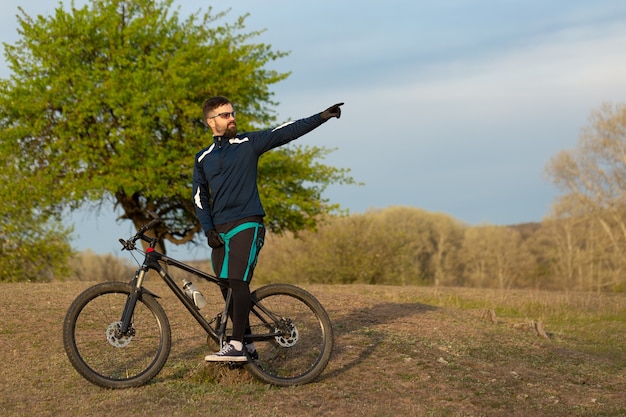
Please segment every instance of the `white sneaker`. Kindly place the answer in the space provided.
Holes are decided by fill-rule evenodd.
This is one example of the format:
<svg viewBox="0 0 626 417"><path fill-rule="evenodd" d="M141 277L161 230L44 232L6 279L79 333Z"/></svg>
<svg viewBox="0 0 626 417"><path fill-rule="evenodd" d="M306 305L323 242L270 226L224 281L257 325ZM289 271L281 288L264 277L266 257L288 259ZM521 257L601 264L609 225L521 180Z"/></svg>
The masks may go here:
<svg viewBox="0 0 626 417"><path fill-rule="evenodd" d="M217 362L247 362L248 358L243 350L237 350L234 346L227 342L220 351L206 356L204 361Z"/></svg>

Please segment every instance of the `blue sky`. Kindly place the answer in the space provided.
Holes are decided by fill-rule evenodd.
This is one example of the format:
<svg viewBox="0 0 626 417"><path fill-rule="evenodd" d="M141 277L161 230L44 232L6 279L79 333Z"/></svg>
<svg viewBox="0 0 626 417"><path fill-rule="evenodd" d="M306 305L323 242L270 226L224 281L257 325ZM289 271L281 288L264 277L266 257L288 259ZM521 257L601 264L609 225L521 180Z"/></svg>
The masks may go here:
<svg viewBox="0 0 626 417"><path fill-rule="evenodd" d="M549 212L557 191L543 174L546 163L561 150L575 147L582 127L586 126L589 114L604 102L624 102L626 95L626 4L623 0L485 1L444 0L440 1L380 1L336 2L324 0L313 2L241 0L234 5L223 23L249 12L246 29L266 31L253 42L266 42L275 49L291 53L270 67L293 74L273 88L279 121L309 116L340 100L346 102L341 120L333 120L297 141L301 144L338 148L324 162L339 167L350 168L352 176L366 186L331 187L325 196L356 213L399 204L447 214L469 224L507 224L541 221ZM89 209L72 216L76 227L75 248L118 253L117 238L131 234L130 224L116 224L112 210L102 210L98 216ZM20 0L3 0L0 15L0 41L13 44L17 38L15 13ZM53 13L57 0L32 2L23 8L30 16ZM170 253L183 258L204 257L210 252L206 248L180 247ZM177 0L182 17L199 10L201 1ZM0 77L9 77L3 59L0 64ZM220 11L229 6L218 6L213 11Z"/></svg>

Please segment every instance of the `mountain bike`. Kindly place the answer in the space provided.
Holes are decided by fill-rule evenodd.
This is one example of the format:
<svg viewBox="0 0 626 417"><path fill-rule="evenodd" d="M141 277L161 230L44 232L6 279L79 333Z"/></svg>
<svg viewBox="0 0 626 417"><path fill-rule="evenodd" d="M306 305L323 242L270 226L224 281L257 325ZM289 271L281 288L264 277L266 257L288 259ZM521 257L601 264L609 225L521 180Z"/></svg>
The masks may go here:
<svg viewBox="0 0 626 417"><path fill-rule="evenodd" d="M228 342L229 334L229 309L232 294L226 279L222 279L155 251L157 239L145 234L161 220L155 213L150 213L153 219L128 240L120 239L124 250L141 252L145 258L130 282L104 282L88 288L75 299L68 309L63 325L64 348L71 364L82 377L99 386L109 388L129 388L146 384L160 372L167 361L171 346L171 328L165 311L158 301L159 297L144 286L148 271L155 270L171 290L207 334L207 342L214 341L219 347ZM250 332L245 334L244 343L253 343L257 350L252 353L246 352L249 360L242 366L259 381L278 386L288 386L309 383L320 375L329 362L333 346L333 332L331 322L324 308L313 295L301 288L288 284L269 284L251 292L252 306L249 317ZM224 294L224 308L212 319L205 318L196 304L176 282L162 264L184 271L216 285ZM138 241L148 242L145 252L136 246Z"/></svg>

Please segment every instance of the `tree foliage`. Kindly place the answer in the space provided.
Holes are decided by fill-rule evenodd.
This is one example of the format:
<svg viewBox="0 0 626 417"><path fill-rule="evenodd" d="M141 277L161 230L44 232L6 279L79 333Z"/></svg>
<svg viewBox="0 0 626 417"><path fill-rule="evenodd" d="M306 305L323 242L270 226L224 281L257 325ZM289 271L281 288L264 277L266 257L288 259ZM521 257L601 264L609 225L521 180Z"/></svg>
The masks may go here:
<svg viewBox="0 0 626 417"><path fill-rule="evenodd" d="M613 105L606 103L598 109L592 112L589 119L590 125L583 129L576 148L559 152L547 165L546 170L550 178L563 193L563 198L569 200L568 204L572 204L588 212L603 209L607 209L617 212L623 211L626 206L626 104Z"/></svg>
<svg viewBox="0 0 626 417"><path fill-rule="evenodd" d="M64 279L69 271L67 262L73 253L71 246L68 241L66 228L57 222L44 220L31 212L22 212L16 217L4 213L0 227L0 282L18 282L22 281L39 282L45 282L55 279ZM29 224L37 224L36 228L23 227Z"/></svg>
<svg viewBox="0 0 626 417"><path fill-rule="evenodd" d="M53 219L48 213L37 206L38 194L43 191L29 186L21 180L21 174L3 157L0 151L0 163L4 167L0 173L0 180L3 185L0 189L0 282L32 281L33 282L48 281L52 279L65 277L68 272L67 263L73 252L69 243L70 230Z"/></svg>
<svg viewBox="0 0 626 417"><path fill-rule="evenodd" d="M459 286L507 290L514 289L585 291L625 291L626 287L620 265L620 260L599 224L581 215L546 219L542 222L503 226L485 224L468 226L446 215L408 207L391 207L379 210L370 210L365 213L325 218L315 231L304 231L296 237L291 233L268 233L255 273L255 285L276 282L338 284ZM114 271L127 266L111 264L114 260L107 258L98 261L90 253L74 260L72 278L101 279L107 275L101 268ZM210 260L192 262L197 269L211 271Z"/></svg>
<svg viewBox="0 0 626 417"><path fill-rule="evenodd" d="M330 166L317 162L325 157L331 150L326 148L303 146L294 147L288 146L267 153L262 156L259 163L259 192L268 216L266 223L269 230L278 234L288 231L297 233L302 230L312 230L316 228L318 219L323 215L336 212L341 212L340 205L331 203L328 199L322 197L323 192L329 184L355 184L354 180L347 175L350 170Z"/></svg>
<svg viewBox="0 0 626 417"><path fill-rule="evenodd" d="M268 234L267 243L261 253L255 276L256 283L277 282L294 282L305 283L460 286L500 289L524 288L538 290L620 290L624 287L601 285L617 278L610 252L600 255L611 246L600 239L599 228L592 229L579 219L547 219L542 222L507 226L486 225L468 226L447 215L409 207L389 207L381 210L369 210L363 214L326 218L317 231L306 231L297 236Z"/></svg>
<svg viewBox="0 0 626 417"><path fill-rule="evenodd" d="M267 64L286 55L264 44L251 42L260 32L245 32L245 15L231 23L222 22L228 13L198 12L183 20L172 6L173 0L92 0L88 5L67 11L60 5L52 16L31 18L20 7L19 24L21 37L15 45L5 45L6 61L13 74L9 79L0 81L0 120L2 131L3 151L30 186L48 191L39 201L39 206L58 216L67 208L74 209L86 204L112 203L124 210L123 218L130 219L137 228L147 222L146 210L157 211L166 222L156 233L164 250L163 241L182 243L192 240L200 227L191 204L191 177L194 154L212 139L201 119L201 105L206 98L217 94L229 97L237 105L239 126L244 130L267 125L274 120L271 85L284 79L288 74L267 69ZM269 201L269 223L277 230L294 230L311 225L318 214L337 207L317 198L329 183L352 180L344 176L346 171L313 163L324 156L324 149L282 150L262 163L261 187L266 198L270 193L281 195Z"/></svg>
<svg viewBox="0 0 626 417"><path fill-rule="evenodd" d="M461 242L463 225L447 216L407 207L390 207L383 210L371 210L365 213L339 217L327 218L317 231L305 231L296 238L292 236L270 236L260 258L257 276L264 281L299 281L319 283L335 283L348 284L355 283L378 284L435 284L436 277L444 281L443 277L452 275L455 265L452 261Z"/></svg>
<svg viewBox="0 0 626 417"><path fill-rule="evenodd" d="M586 289L600 289L626 285L622 274L626 268L626 104L611 105L607 103L591 114L589 126L582 130L576 149L560 151L545 168L549 176L562 192L554 207L552 218L560 220L557 236L563 263L560 267L570 278Z"/></svg>
<svg viewBox="0 0 626 417"><path fill-rule="evenodd" d="M465 264L465 275L470 283L474 286L483 287L493 287L501 289L510 289L519 279L524 270L520 267L522 260L529 258L529 254L523 251L521 233L513 228L501 226L486 225L479 227L468 228L463 239L463 257Z"/></svg>

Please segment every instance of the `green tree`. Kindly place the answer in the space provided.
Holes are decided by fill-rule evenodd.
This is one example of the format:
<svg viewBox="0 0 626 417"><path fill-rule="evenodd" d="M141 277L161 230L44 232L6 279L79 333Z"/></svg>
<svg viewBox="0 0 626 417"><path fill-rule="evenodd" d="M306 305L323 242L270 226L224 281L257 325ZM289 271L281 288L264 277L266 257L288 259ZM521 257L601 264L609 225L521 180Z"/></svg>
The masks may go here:
<svg viewBox="0 0 626 417"><path fill-rule="evenodd" d="M250 42L261 32L244 32L245 16L237 18L234 23L217 24L228 13L197 12L183 21L172 7L173 0L92 0L87 6L64 11L62 2L52 16L31 18L20 8L19 22L21 39L14 45L4 45L7 64L13 73L10 79L0 81L0 121L5 152L13 157L12 162L32 187L48 190L39 205L55 214L90 203L115 205L123 210L122 218L131 220L136 228L147 222L146 210L157 211L167 222L155 231L163 252L165 240L178 244L191 241L200 229L191 202L191 176L194 154L208 143L210 136L201 119L201 104L207 97L217 94L228 96L237 106L239 126L243 130L265 126L275 121L270 86L289 76L266 68L267 63L285 56L268 45ZM317 214L339 208L318 196L331 183L351 183L345 171L314 162L324 157L326 150L319 148L294 149L286 148L261 161L261 189L268 208L268 224L277 231L313 227Z"/></svg>
<svg viewBox="0 0 626 417"><path fill-rule="evenodd" d="M33 202L37 201L37 193L42 192L27 186L20 180L20 175L3 156L0 150L0 164L4 167L0 172L0 181L3 185L0 189L0 282L34 281L47 281L56 277L66 277L68 270L67 263L72 254L72 250L68 240L71 230L64 227L47 213L39 209Z"/></svg>
<svg viewBox="0 0 626 417"><path fill-rule="evenodd" d="M317 162L325 157L332 150L321 147L297 146L293 147L283 147L265 154L261 158L259 165L259 192L268 216L266 220L267 226L272 232L280 234L288 230L296 233L301 230L314 230L322 215L332 213L343 213L338 204L331 203L328 199L322 198L323 191L332 183L337 184L357 184L352 178L347 176L349 170L333 167Z"/></svg>

